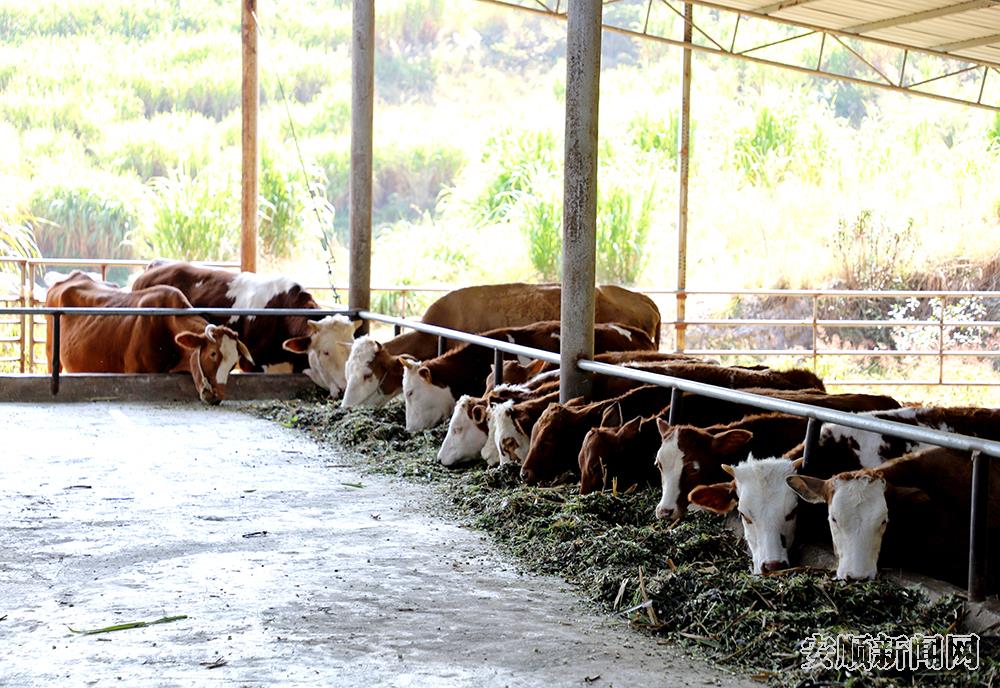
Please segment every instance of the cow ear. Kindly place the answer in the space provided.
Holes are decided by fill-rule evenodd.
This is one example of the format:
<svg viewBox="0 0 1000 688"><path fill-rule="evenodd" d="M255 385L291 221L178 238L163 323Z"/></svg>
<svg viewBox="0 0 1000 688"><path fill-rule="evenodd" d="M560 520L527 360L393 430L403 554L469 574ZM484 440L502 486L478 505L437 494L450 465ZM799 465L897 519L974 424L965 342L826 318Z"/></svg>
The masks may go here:
<svg viewBox="0 0 1000 688"><path fill-rule="evenodd" d="M539 374L543 371L546 365L546 361L539 359L537 359L528 366L527 371L529 378L534 377Z"/></svg>
<svg viewBox="0 0 1000 688"><path fill-rule="evenodd" d="M288 339L283 342L282 347L284 350L296 353L307 353L311 340L311 336L310 335Z"/></svg>
<svg viewBox="0 0 1000 688"><path fill-rule="evenodd" d="M426 366L422 366L417 369L418 374L424 381L429 382L431 381L431 372Z"/></svg>
<svg viewBox="0 0 1000 688"><path fill-rule="evenodd" d="M711 442L711 450L712 454L731 455L736 454L747 450L748 445L753 437L753 433L749 431L740 429L735 429L713 436Z"/></svg>
<svg viewBox="0 0 1000 688"><path fill-rule="evenodd" d="M480 424L486 420L486 409L482 405L476 404L470 407L470 417L476 424Z"/></svg>
<svg viewBox="0 0 1000 688"><path fill-rule="evenodd" d="M353 322L354 327L354 331L355 333L362 328L365 322L364 320L357 320Z"/></svg>
<svg viewBox="0 0 1000 688"><path fill-rule="evenodd" d="M638 431L642 421L642 417L638 416L633 418L619 428L618 434L623 435L627 433L634 433Z"/></svg>
<svg viewBox="0 0 1000 688"><path fill-rule="evenodd" d="M601 419L600 427L613 427L620 426L624 422L620 406L619 404L613 404L603 411Z"/></svg>
<svg viewBox="0 0 1000 688"><path fill-rule="evenodd" d="M672 431L672 427L666 420L661 417L657 417L656 422L657 427L662 439L666 440Z"/></svg>
<svg viewBox="0 0 1000 688"><path fill-rule="evenodd" d="M721 469L730 476L735 477L735 474L733 466L729 464L721 464Z"/></svg>
<svg viewBox="0 0 1000 688"><path fill-rule="evenodd" d="M256 365L251 355L249 350L245 344L241 340L237 339L236 342L239 355L243 358L252 366Z"/></svg>
<svg viewBox="0 0 1000 688"><path fill-rule="evenodd" d="M811 476L793 475L786 477L786 482L791 489L807 502L820 504L827 503L829 494L828 482Z"/></svg>
<svg viewBox="0 0 1000 688"><path fill-rule="evenodd" d="M694 488L688 495L689 502L713 512L723 514L728 513L734 509L738 503L734 481L709 485L701 485Z"/></svg>
<svg viewBox="0 0 1000 688"><path fill-rule="evenodd" d="M207 337L203 334L187 331L179 333L175 337L175 342L182 347L188 349L198 349L202 347L207 340Z"/></svg>

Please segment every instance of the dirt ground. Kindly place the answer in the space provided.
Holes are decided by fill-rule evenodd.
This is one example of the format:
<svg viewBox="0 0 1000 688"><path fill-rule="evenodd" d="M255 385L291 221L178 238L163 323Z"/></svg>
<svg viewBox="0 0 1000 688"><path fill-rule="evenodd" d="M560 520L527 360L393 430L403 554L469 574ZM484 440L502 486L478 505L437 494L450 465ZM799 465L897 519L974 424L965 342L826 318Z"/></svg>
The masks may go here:
<svg viewBox="0 0 1000 688"><path fill-rule="evenodd" d="M0 519L0 685L184 685L505 686L759 686L732 676L588 610L559 579L524 575L501 559L482 536L430 513L431 489L359 474L348 463L288 429L223 407L93 403L61 405L0 404ZM169 623L96 635L78 635L69 631L175 615L189 617Z"/></svg>

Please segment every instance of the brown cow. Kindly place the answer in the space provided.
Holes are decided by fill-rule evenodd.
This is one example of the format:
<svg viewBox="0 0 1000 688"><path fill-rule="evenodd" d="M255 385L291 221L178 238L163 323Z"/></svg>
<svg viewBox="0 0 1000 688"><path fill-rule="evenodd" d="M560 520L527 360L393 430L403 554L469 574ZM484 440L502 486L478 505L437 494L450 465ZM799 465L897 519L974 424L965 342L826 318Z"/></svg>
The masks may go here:
<svg viewBox="0 0 1000 688"><path fill-rule="evenodd" d="M432 427L450 415L458 398L462 395L479 396L485 391L485 379L494 360L494 352L486 347L464 344L440 356L423 363L404 358L403 390L406 409L406 429L412 432ZM556 321L546 321L522 327L501 328L483 333L484 337L549 351L558 351L560 323ZM655 344L645 334L634 328L618 324L597 324L594 333L594 348L599 352L628 349L652 350Z"/></svg>
<svg viewBox="0 0 1000 688"><path fill-rule="evenodd" d="M260 275L248 272L235 273L227 270L171 261L154 261L133 283L132 288L136 291L155 285L168 285L178 288L194 306L205 308L277 308L320 309L311 294L294 281L285 277ZM218 324L225 324L236 331L252 355L253 360L241 360L240 365L244 371L276 371L301 372L313 365L321 366L326 362L319 358L307 356L308 346L297 344L294 350L283 346L287 340L314 337L317 328L309 326L309 318L302 316L235 317L216 316L209 319ZM311 378L323 387L323 380L343 378L342 371L324 370Z"/></svg>
<svg viewBox="0 0 1000 688"><path fill-rule="evenodd" d="M450 292L430 306L421 320L425 323L476 333L498 328L528 325L537 322L559 319L560 309L560 287L556 285L534 285L516 283L470 287ZM344 395L344 406L381 406L402 391L403 364L400 357L405 354L422 361L437 356L437 340L435 336L417 332L407 332L382 345L369 337L362 337L356 341L347 364L347 388ZM641 330L658 346L660 315L655 303L645 295L612 285L597 286L595 297L595 323L622 323Z"/></svg>
<svg viewBox="0 0 1000 688"><path fill-rule="evenodd" d="M837 577L841 579L875 578L880 561L883 566L903 567L960 585L967 583L968 566L970 495L972 464L967 453L939 448L931 448L891 460L877 467L842 473L826 480L800 475L788 476L787 483L803 500L828 505L828 520L838 558ZM988 574L995 581L1000 568L1000 510L990 508L987 513L989 550ZM1000 465L991 460L989 479L991 494L1000 494Z"/></svg>
<svg viewBox="0 0 1000 688"><path fill-rule="evenodd" d="M234 331L227 327L213 325L200 316L67 316L61 318L60 368L66 372L143 373L190 372L202 401L215 405L224 398L228 375L241 355L250 358L249 353ZM190 308L191 304L178 289L167 286L156 286L130 293L96 281L80 271L76 271L47 291L46 307L127 308ZM47 354L51 370L53 363L52 340L52 318L48 317Z"/></svg>
<svg viewBox="0 0 1000 688"><path fill-rule="evenodd" d="M754 387L781 390L805 390L810 389L825 391L823 383L813 372L803 369L792 369L780 371L761 367L718 366L708 362L689 363L641 361L634 363L626 363L626 367L733 389L742 389ZM596 398L608 398L620 395L643 384L635 381L598 374L593 380L592 395Z"/></svg>

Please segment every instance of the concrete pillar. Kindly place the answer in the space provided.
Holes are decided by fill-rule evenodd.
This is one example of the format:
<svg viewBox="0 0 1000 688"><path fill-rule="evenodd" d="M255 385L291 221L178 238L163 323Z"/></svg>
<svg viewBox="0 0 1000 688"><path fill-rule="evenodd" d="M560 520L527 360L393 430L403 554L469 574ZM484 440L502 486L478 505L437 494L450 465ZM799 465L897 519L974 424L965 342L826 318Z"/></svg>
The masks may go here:
<svg viewBox="0 0 1000 688"><path fill-rule="evenodd" d="M374 0L353 0L352 62L351 158L349 215L350 231L349 308L366 309L370 307L372 214L373 107L374 87Z"/></svg>
<svg viewBox="0 0 1000 688"><path fill-rule="evenodd" d="M564 193L561 310L561 372L560 399L564 402L576 396L589 396L591 385L589 375L577 370L575 364L580 358L592 358L594 349L595 278L598 128L602 5L601 0L569 0L567 30L567 56Z"/></svg>

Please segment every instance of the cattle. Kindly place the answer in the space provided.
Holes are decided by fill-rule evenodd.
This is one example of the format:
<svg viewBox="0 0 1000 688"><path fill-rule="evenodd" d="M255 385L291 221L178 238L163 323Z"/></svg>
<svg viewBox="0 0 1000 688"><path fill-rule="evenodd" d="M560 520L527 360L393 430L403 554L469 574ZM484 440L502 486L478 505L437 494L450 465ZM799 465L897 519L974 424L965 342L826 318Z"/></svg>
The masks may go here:
<svg viewBox="0 0 1000 688"><path fill-rule="evenodd" d="M406 429L412 432L431 427L449 416L458 397L464 394L479 396L485 391L485 379L494 360L493 351L483 346L464 344L440 356L422 363L404 358L403 388L406 407ZM485 337L550 351L558 351L560 322L548 321L521 327L501 328L483 333ZM631 327L615 324L597 324L594 333L594 348L600 352L630 348L645 350L653 349L654 344L644 333Z"/></svg>
<svg viewBox="0 0 1000 688"><path fill-rule="evenodd" d="M752 454L756 456L778 456L793 448L803 440L808 419L777 413L764 413L748 416L732 423L700 428L689 425L659 425L661 443L656 451L655 465L658 470L661 487L661 498L656 508L656 517L664 519L680 519L686 510L688 493L697 486L727 480L727 475L721 467L725 464L737 464Z"/></svg>
<svg viewBox="0 0 1000 688"><path fill-rule="evenodd" d="M444 466L452 466L473 458L483 450L490 436L490 405L508 400L523 401L539 394L539 389L528 384L521 385L505 384L492 389L484 397L461 396L455 406L447 433L438 452L438 459ZM559 387L557 378L543 385L542 394L548 393L554 387ZM494 452L488 452L488 456L483 456L491 465L495 465L499 460L491 462Z"/></svg>
<svg viewBox="0 0 1000 688"><path fill-rule="evenodd" d="M228 327L214 325L198 315L168 316L65 316L61 317L60 369L66 372L127 373L151 373L190 372L202 402L216 405L224 398L228 376L241 355L250 359L250 354L235 332ZM53 308L76 307L99 308L190 308L191 304L179 289L167 286L156 286L132 292L124 291L97 281L79 271L74 271L65 279L49 288L45 306ZM52 318L48 317L47 353L50 369L54 365L52 347Z"/></svg>
<svg viewBox="0 0 1000 688"><path fill-rule="evenodd" d="M721 366L708 362L675 362L639 361L627 363L623 366L657 374L686 379L712 385L730 388L765 388L779 390L814 390L825 391L823 383L813 372L802 369L793 369L781 371L764 368L749 368L734 366ZM592 388L593 398L609 398L620 395L645 383L612 376L601 375L594 378Z"/></svg>
<svg viewBox="0 0 1000 688"><path fill-rule="evenodd" d="M795 475L787 477L788 487L808 502L827 505L829 525L837 558L836 578L848 580L875 578L879 564L905 568L961 585L968 581L969 516L972 464L967 453L941 448L930 448L888 461L877 467L841 473L827 479ZM989 567L995 581L1000 563L1000 511L991 508L988 515ZM1000 466L991 460L990 487L992 494L1000 494Z"/></svg>
<svg viewBox="0 0 1000 688"><path fill-rule="evenodd" d="M522 326L544 321L558 320L560 311L560 287L556 285L534 285L514 283L470 287L450 292L433 303L423 315L422 322L468 332L478 333L503 327ZM368 337L359 338L352 349L347 366L347 387L343 402L344 406L381 406L402 391L403 354L420 361L431 359L437 355L437 337L419 332L408 332L394 338L383 345ZM597 286L595 297L595 323L621 323L641 330L658 346L659 338L660 314L654 302L644 295L613 285Z"/></svg>
<svg viewBox="0 0 1000 688"><path fill-rule="evenodd" d="M307 354L308 367L303 371L317 386L328 389L332 398L338 398L346 387L346 362L353 344L355 331L362 325L363 321L352 321L344 315L332 315L316 321L306 320L307 334L285 340L282 346L288 351Z"/></svg>
<svg viewBox="0 0 1000 688"><path fill-rule="evenodd" d="M591 428L585 436L578 457L578 464L580 475L580 494L586 494L615 485L620 489L635 485L652 484L655 472L647 458L654 453L659 442L658 422L665 422L658 416L633 418L621 426Z"/></svg>
<svg viewBox="0 0 1000 688"><path fill-rule="evenodd" d="M888 460L931 446L913 441L825 422L821 429L814 456L822 457L821 465L831 471L848 470L855 467L874 468ZM871 412L864 414L873 418L926 427L1000 441L1000 409L990 409L971 407L908 407L895 410ZM825 474L812 474L823 478L830 477L832 472Z"/></svg>
<svg viewBox="0 0 1000 688"><path fill-rule="evenodd" d="M575 472L578 467L577 458L584 438L588 430L599 425L609 409L616 406L618 418L630 418L657 412L670 403L671 389L650 385L632 390L621 397L589 403L578 407L561 404L551 404L540 416L531 431L529 448L521 469L521 478L528 484L550 480L566 472ZM500 438L500 428L498 424L498 442Z"/></svg>
<svg viewBox="0 0 1000 688"><path fill-rule="evenodd" d="M238 273L180 262L154 261L132 284L133 291L156 285L169 285L178 288L195 307L249 309L270 308L320 309L312 295L291 279L279 276L268 276L245 272ZM321 386L324 381L342 379L343 373L336 367L342 364L342 355L322 356L330 337L321 336L307 316L229 316L217 316L209 319L218 324L225 324L236 331L253 356L252 360L242 359L239 366L246 372L302 372L315 362L321 367L309 376ZM321 327L336 325L334 321L326 321ZM343 341L339 333L332 336L335 341ZM308 355L315 349L317 356Z"/></svg>
<svg viewBox="0 0 1000 688"><path fill-rule="evenodd" d="M559 402L559 393L557 389L544 396L518 403L510 401L493 406L490 414L494 424L494 442L500 463L521 466L529 451L532 429L538 420L549 407ZM566 405L575 408L580 406L582 399L576 399Z"/></svg>
<svg viewBox="0 0 1000 688"><path fill-rule="evenodd" d="M554 407L546 412L550 414L549 427L541 430L541 419L532 431L529 454L524 459L522 473L528 481L544 479L567 470L575 471L578 467L578 455L586 430L598 424L582 427L576 421L566 421L573 440L562 442L560 426L564 423L559 418L560 411ZM822 382L811 372L797 369L785 371L752 370L711 365L699 365L670 363L664 364L636 364L669 376L705 382L721 386L738 388L770 383L781 389L822 386ZM645 407L637 407L634 411L623 408L617 424L636 416L653 414L670 403L670 389L659 388L660 392L654 395L656 401ZM594 396L600 398L615 386L607 385L608 376L597 376L594 381ZM735 407L723 407L712 401L709 405L712 409L719 408L719 415L711 422L723 422L734 419L724 415ZM535 432L544 442L536 447ZM625 389L631 391L642 388L629 385ZM580 420L585 423L589 420L589 416ZM684 405L682 401L681 411L686 413Z"/></svg>

